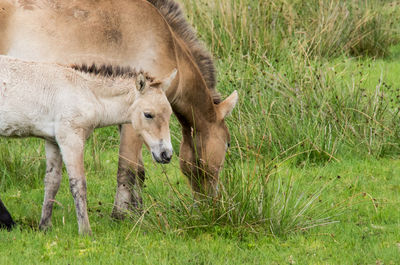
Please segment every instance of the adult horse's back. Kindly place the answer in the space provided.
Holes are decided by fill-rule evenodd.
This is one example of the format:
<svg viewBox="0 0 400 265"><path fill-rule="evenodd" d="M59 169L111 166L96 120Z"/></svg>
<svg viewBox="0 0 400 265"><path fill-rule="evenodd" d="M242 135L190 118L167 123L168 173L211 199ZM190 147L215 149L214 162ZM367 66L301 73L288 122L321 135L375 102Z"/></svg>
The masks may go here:
<svg viewBox="0 0 400 265"><path fill-rule="evenodd" d="M178 68L178 77L168 90L167 95L172 107L182 126L182 139L180 151L180 165L183 172L189 177L192 187L196 193L203 193L213 196L216 192L219 172L222 166L230 137L224 121L225 116L231 112L237 100L236 92L222 102L215 88L215 71L211 56L197 39L192 29L185 20L179 7L173 0L128 0L110 1L78 0L74 1L50 0L0 0L0 53L6 54L26 60L66 63L108 63L122 65L128 65L148 71L157 76L164 76L175 68ZM142 142L129 126L123 126L121 133L120 158L117 178L118 184L113 213L115 217L120 217L124 210L138 207L141 202L140 188L144 179L144 171L141 152Z"/></svg>

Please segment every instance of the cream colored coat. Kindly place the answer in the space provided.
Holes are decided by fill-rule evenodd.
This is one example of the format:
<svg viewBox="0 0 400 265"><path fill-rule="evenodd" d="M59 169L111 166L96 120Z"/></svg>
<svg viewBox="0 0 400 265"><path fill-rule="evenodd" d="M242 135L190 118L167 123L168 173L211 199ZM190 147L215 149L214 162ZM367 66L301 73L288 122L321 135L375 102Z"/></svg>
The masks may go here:
<svg viewBox="0 0 400 265"><path fill-rule="evenodd" d="M161 163L169 162L172 155L172 149L169 130L169 119L172 111L164 92L169 87L176 74L176 70L164 80L151 83L141 72L132 78L126 75L109 77L105 77L78 71L71 68L53 64L27 62L0 55L0 135L14 137L39 137L46 140L46 149L47 167L45 181L45 196L40 226L43 230L51 225L51 215L54 198L60 185L62 160L65 164L69 175L71 191L75 201L79 230L81 234L91 233L87 212L86 193L86 183L83 165L84 142L95 128L119 124L131 123L138 136L142 137L151 151L155 160Z"/></svg>

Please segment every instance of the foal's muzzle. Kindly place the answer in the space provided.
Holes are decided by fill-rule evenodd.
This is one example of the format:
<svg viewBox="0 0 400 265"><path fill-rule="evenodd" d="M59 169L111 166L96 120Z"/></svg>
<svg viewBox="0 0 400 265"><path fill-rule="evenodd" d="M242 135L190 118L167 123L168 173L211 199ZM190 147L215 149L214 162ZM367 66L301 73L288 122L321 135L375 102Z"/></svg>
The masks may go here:
<svg viewBox="0 0 400 265"><path fill-rule="evenodd" d="M166 149L159 153L158 155L153 152L152 151L152 155L155 161L159 163L166 164L170 162L172 157L172 150L166 150Z"/></svg>
<svg viewBox="0 0 400 265"><path fill-rule="evenodd" d="M161 154L161 158L163 163L169 163L171 160L172 156L172 152L163 151Z"/></svg>
<svg viewBox="0 0 400 265"><path fill-rule="evenodd" d="M154 160L159 163L166 164L170 162L173 154L173 150L171 144L168 142L162 141L161 143L151 148L151 152Z"/></svg>

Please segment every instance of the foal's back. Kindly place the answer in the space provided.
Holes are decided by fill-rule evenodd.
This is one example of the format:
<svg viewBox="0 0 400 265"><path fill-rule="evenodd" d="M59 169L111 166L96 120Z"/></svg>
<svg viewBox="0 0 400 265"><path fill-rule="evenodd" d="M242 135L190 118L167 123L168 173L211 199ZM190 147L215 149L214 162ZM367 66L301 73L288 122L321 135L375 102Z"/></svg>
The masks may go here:
<svg viewBox="0 0 400 265"><path fill-rule="evenodd" d="M73 87L72 85L77 83L79 77L77 73L73 70L63 66L54 64L31 62L24 61L10 57L0 55L0 68L1 102L6 103L17 98L25 98L28 100L36 100L35 94L53 94L56 92L64 91ZM41 98L47 102L50 98ZM62 90L61 87L65 87Z"/></svg>
<svg viewBox="0 0 400 265"><path fill-rule="evenodd" d="M4 136L14 136L18 137L33 136L44 137L42 138L54 137L54 122L65 110L64 106L75 103L79 98L74 88L80 78L72 69L70 70L64 67L52 64L26 62L18 60L5 56L0 56L0 134ZM85 84L80 80L81 85Z"/></svg>

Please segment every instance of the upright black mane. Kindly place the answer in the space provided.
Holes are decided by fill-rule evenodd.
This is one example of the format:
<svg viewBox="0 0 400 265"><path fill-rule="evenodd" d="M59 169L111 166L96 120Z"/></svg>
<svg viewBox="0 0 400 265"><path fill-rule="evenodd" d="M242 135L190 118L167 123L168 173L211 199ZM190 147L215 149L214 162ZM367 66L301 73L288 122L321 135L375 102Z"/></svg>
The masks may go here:
<svg viewBox="0 0 400 265"><path fill-rule="evenodd" d="M70 65L71 68L78 71L95 75L100 75L106 77L133 77L137 75L137 74L136 70L128 66L120 67L122 66L104 65L97 66L94 62L90 65L84 64L79 65L77 64Z"/></svg>
<svg viewBox="0 0 400 265"><path fill-rule="evenodd" d="M107 65L104 64L99 66L94 63L90 64L92 65L82 64L74 64L70 65L71 68L77 71L79 71L85 73L107 77L116 77L131 78L135 77L139 74L143 74L144 77L152 83L155 79L142 71L137 71L129 66L114 66L109 64Z"/></svg>

